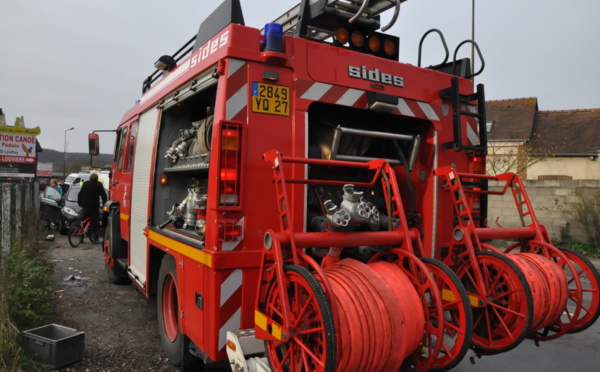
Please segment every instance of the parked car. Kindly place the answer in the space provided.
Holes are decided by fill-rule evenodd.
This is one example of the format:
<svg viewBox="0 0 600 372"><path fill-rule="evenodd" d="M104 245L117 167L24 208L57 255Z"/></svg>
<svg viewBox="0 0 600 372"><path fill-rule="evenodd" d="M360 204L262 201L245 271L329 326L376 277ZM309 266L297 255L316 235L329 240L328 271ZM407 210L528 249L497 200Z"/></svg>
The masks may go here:
<svg viewBox="0 0 600 372"><path fill-rule="evenodd" d="M78 195L81 189L80 185L75 184L70 186L68 191L61 197L58 191L48 187L44 195L41 200L41 214L43 219L51 230L58 230L60 234L67 234L72 223L81 219L80 213L82 208L78 205L77 200ZM102 213L99 207L100 219L99 217L100 224L102 224ZM99 198L99 206L101 202Z"/></svg>

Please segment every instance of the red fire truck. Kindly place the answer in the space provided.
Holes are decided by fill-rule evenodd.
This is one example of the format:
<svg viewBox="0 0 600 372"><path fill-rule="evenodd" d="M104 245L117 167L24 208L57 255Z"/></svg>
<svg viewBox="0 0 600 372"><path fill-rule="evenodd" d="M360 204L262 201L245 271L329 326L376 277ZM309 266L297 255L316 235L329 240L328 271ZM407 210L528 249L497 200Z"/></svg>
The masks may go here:
<svg viewBox="0 0 600 372"><path fill-rule="evenodd" d="M160 338L166 355L179 367L231 368L235 371L348 371L449 370L470 351L473 356L505 352L517 346L526 336L541 341L586 329L600 316L599 274L585 257L569 250L554 247L545 229L537 220L522 181L514 173L486 176L485 98L482 84L474 87L471 78L483 70L482 56L473 40L458 44L451 61L442 33L435 29L424 35L438 34L447 53L443 63L425 68L399 62L399 38L384 33L397 18L402 0L305 0L262 30L245 26L239 1L227 0L201 24L198 34L172 55L164 55L155 62L156 71L143 82L143 95L118 126L105 223L104 257L111 282L133 282L147 297L156 296ZM491 227L486 224L488 198L511 191L522 225L513 227ZM481 70L472 73L469 59L457 59L457 53L463 45L473 46L480 58ZM90 134L90 153L98 153L98 135ZM502 239L513 242L502 251L491 243ZM382 24L380 13L391 10L391 24ZM488 188L490 179L504 186L497 189Z"/></svg>

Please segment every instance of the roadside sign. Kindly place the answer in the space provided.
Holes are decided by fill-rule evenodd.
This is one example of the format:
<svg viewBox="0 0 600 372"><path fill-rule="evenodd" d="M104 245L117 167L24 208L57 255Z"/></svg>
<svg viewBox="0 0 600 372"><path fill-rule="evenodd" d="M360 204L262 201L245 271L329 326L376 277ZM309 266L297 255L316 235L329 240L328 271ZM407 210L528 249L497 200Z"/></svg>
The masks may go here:
<svg viewBox="0 0 600 372"><path fill-rule="evenodd" d="M33 128L25 128L23 117L16 117L15 126L9 126L5 125L5 121L4 114L0 112L1 117L0 126L0 177L23 177L28 178L36 176L37 163L36 144L36 136L41 133L39 127Z"/></svg>
<svg viewBox="0 0 600 372"><path fill-rule="evenodd" d="M49 162L38 162L37 165L37 169L36 176L41 177L52 177L53 173L53 163Z"/></svg>

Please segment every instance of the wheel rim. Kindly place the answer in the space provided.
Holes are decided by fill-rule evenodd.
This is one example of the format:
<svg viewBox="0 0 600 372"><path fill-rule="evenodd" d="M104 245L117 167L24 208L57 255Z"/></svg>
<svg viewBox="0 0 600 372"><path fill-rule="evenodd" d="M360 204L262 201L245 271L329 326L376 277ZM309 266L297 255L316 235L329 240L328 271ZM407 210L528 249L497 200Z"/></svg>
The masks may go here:
<svg viewBox="0 0 600 372"><path fill-rule="evenodd" d="M170 273L166 275L163 285L162 297L161 301L162 307L162 316L165 334L167 338L170 342L174 342L178 335L179 330L178 315L177 292L174 276Z"/></svg>
<svg viewBox="0 0 600 372"><path fill-rule="evenodd" d="M569 302L581 300L582 310L577 318L573 319L571 328L567 333L576 333L585 330L597 320L600 315L600 280L598 272L592 267L590 262L576 252L566 249L559 249L566 255L568 259L573 265L582 285L581 293L581 297L576 296L575 281L573 277L568 277L569 293ZM569 313L568 308L568 304L565 313Z"/></svg>
<svg viewBox="0 0 600 372"><path fill-rule="evenodd" d="M454 367L462 360L468 350L472 337L472 312L466 291L453 272L446 265L447 271L442 268L445 266L442 262L424 258L422 259L434 277L434 279L442 295L442 302L444 318L443 324L444 334L442 338L442 344L437 357L431 367L434 371L445 371ZM449 275L454 275L454 281Z"/></svg>
<svg viewBox="0 0 600 372"><path fill-rule="evenodd" d="M473 304L473 344L484 352L491 353L498 353L510 350L518 345L529 331L531 323L533 302L530 289L519 269L507 258L494 252L477 252L477 263L467 262L458 270L458 275L466 289L469 297L483 299L483 303ZM474 270L480 270L483 277L484 283L476 283ZM482 287L485 293L478 293ZM474 263L478 267L473 267Z"/></svg>
<svg viewBox="0 0 600 372"><path fill-rule="evenodd" d="M319 296L314 292L315 287L310 284L305 276L312 274L299 267L291 266L286 268L285 277L287 284L286 290L289 301L290 314L287 314L290 320L290 335L288 335L288 342L266 341L267 354L274 371L332 371L334 363L328 357L328 353L335 357L335 343L330 339L335 333L331 312L325 314L319 302ZM285 318L282 312L283 305L279 283L276 279L267 294L265 305L265 314L280 324L285 324ZM325 302L325 295L322 291L321 298ZM313 285L319 286L315 278Z"/></svg>

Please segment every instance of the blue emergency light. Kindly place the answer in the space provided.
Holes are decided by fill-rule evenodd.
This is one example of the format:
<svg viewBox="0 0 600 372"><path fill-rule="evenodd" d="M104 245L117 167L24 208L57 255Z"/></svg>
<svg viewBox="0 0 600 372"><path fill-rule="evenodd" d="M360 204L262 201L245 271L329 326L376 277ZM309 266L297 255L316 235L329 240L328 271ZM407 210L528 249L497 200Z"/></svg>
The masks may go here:
<svg viewBox="0 0 600 372"><path fill-rule="evenodd" d="M282 25L277 23L269 23L265 25L264 32L264 51L277 52L283 53L283 32Z"/></svg>

